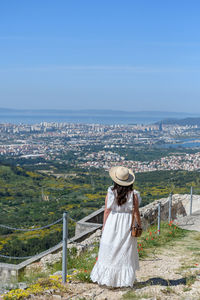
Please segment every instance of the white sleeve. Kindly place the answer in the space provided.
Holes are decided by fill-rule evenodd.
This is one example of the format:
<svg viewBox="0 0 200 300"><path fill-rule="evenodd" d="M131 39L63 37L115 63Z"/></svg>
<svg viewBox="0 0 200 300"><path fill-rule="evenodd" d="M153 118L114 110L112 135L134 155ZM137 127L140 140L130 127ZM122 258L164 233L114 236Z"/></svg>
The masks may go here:
<svg viewBox="0 0 200 300"><path fill-rule="evenodd" d="M138 198L139 204L140 206L142 199L139 191L135 190L134 189L134 194L136 194Z"/></svg>
<svg viewBox="0 0 200 300"><path fill-rule="evenodd" d="M114 194L110 186L108 189L107 207L107 209L111 208L112 205L114 201Z"/></svg>

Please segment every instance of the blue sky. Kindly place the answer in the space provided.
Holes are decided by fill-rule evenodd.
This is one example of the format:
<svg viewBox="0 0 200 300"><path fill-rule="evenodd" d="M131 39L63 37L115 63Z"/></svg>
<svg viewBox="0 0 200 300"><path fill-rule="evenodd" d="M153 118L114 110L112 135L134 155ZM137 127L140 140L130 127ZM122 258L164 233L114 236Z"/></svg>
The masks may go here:
<svg viewBox="0 0 200 300"><path fill-rule="evenodd" d="M200 113L200 20L199 16L200 6L200 0L170 0L166 1L156 0L93 1L81 0L74 1L68 0L0 0L0 107L17 108L95 109L148 110L180 111Z"/></svg>

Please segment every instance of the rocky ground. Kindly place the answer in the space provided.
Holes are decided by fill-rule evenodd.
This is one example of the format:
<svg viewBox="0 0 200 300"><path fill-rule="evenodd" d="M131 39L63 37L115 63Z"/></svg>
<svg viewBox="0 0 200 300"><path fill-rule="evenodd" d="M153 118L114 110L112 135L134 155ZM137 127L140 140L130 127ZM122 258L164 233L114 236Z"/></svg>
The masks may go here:
<svg viewBox="0 0 200 300"><path fill-rule="evenodd" d="M200 210L199 210L195 212L191 215L186 216L184 217L180 217L178 220L179 224L179 228L180 227L184 229L191 230L200 231Z"/></svg>
<svg viewBox="0 0 200 300"><path fill-rule="evenodd" d="M137 281L135 283L133 288L111 288L104 286L100 286L95 283L85 283L77 281L72 281L67 284L68 292L64 294L58 294L54 291L47 291L45 295L38 297L33 297L33 299L40 300L44 299L55 300L60 299L71 300L98 300L137 299L174 300L178 299L183 300L200 300L200 232L191 231L186 237L172 245L167 245L166 247L157 249L153 252L151 256L140 261L140 271L137 272Z"/></svg>

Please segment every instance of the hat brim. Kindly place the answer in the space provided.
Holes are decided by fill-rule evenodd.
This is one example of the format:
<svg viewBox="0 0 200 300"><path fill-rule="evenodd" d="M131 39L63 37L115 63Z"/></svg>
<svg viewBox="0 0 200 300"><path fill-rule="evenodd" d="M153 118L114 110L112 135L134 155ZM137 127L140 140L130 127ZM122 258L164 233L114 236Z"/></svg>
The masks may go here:
<svg viewBox="0 0 200 300"><path fill-rule="evenodd" d="M119 167L117 165L116 167L112 167L109 171L109 174L113 181L122 186L128 186L134 183L135 179L135 176L133 172L131 171L133 170L128 169L129 171L129 176L127 180L119 180L116 176L116 171Z"/></svg>

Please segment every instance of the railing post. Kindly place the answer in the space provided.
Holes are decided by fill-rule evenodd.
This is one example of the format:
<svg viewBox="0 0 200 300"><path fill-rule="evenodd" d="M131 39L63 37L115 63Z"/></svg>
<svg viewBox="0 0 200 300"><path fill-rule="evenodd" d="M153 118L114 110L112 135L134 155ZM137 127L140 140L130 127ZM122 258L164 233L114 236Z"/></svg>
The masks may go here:
<svg viewBox="0 0 200 300"><path fill-rule="evenodd" d="M169 198L169 220L168 220L170 224L171 219L171 215L172 203L172 193L170 193Z"/></svg>
<svg viewBox="0 0 200 300"><path fill-rule="evenodd" d="M66 283L67 273L67 247L68 231L67 216L67 212L63 213L63 246L62 263L62 282L65 283Z"/></svg>
<svg viewBox="0 0 200 300"><path fill-rule="evenodd" d="M190 200L190 215L192 215L192 209L193 195L193 187L191 186Z"/></svg>
<svg viewBox="0 0 200 300"><path fill-rule="evenodd" d="M160 230L161 216L161 202L159 202L158 205L158 235L160 235Z"/></svg>

